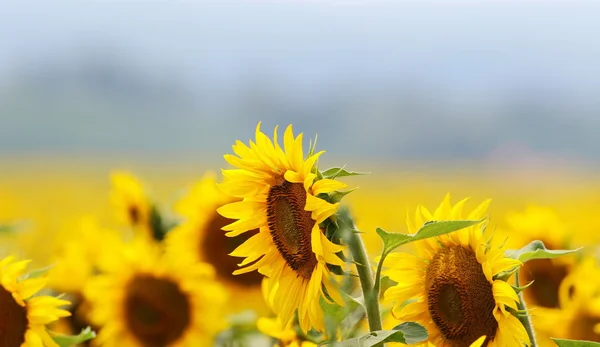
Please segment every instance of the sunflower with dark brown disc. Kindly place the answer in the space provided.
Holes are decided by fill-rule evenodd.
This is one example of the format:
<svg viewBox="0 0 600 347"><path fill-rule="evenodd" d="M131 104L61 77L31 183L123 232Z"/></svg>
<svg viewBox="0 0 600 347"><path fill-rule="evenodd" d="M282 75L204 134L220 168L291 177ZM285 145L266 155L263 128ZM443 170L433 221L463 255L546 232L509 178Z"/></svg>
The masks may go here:
<svg viewBox="0 0 600 347"><path fill-rule="evenodd" d="M228 255L258 231L248 232L233 238L227 237L221 229L234 221L218 214L216 210L219 206L236 201L221 192L217 187L214 175L208 173L202 180L192 187L188 193L175 206L176 211L186 219L174 229L168 233L166 240L167 252L176 254L176 259L183 264L195 264L199 262L205 262L210 264L215 268L217 277L236 300L231 301L226 308L231 312L251 308L257 310L266 311L266 307L262 299L261 288L262 276L256 272L252 272L239 275L233 275L234 271L238 269L238 259Z"/></svg>
<svg viewBox="0 0 600 347"><path fill-rule="evenodd" d="M270 305L286 326L297 311L301 328L306 331L312 327L322 331L324 327L324 317L319 300L334 300L343 304L328 264L343 266L343 261L335 254L342 251L343 247L330 241L325 235L320 224L337 212L338 204L325 201L319 196L343 188L345 184L329 179L318 179L315 164L323 152L311 153L305 158L302 143L303 135L294 136L291 125L285 130L282 148L278 141L276 127L272 140L260 131L260 123L256 130L256 139L247 145L238 140L233 147L234 155L225 155L226 161L238 169L223 170L224 181L219 187L228 195L241 200L223 206L217 210L223 216L236 221L222 228L232 237L259 229L256 233L230 254L243 259L239 266L244 266L233 274L240 274L257 270L268 278L267 289Z"/></svg>
<svg viewBox="0 0 600 347"><path fill-rule="evenodd" d="M495 238L488 239L483 236L484 225L480 224L449 234L414 243L419 255L404 253L391 253L385 265L390 268L383 273L399 284L386 290L384 298L395 302L391 313L400 321L414 321L426 327L430 342L439 347L445 346L460 347L476 345L503 347L529 345L529 339L524 327L513 314L517 308L518 297L514 289L497 275L505 271L511 270L520 265L519 261L504 257L504 251ZM485 215L489 204L489 200L480 205L465 218L462 212L466 199L452 206L447 195L442 203L433 214L421 206L417 209L414 222L408 217L409 232L414 233L426 222L436 220L481 220Z"/></svg>
<svg viewBox="0 0 600 347"><path fill-rule="evenodd" d="M559 291L559 309L535 309L532 313L536 323L535 328L549 337L600 342L600 266L595 258L586 256L565 278L562 282Z"/></svg>
<svg viewBox="0 0 600 347"><path fill-rule="evenodd" d="M68 301L49 296L37 294L45 287L47 281L46 277L30 278L24 272L29 260L15 261L14 257L6 257L0 261L0 346L13 347L59 347L57 343L52 339L46 328L47 324L55 323L60 317L68 317L70 313L60 307L70 305Z"/></svg>
<svg viewBox="0 0 600 347"><path fill-rule="evenodd" d="M85 293L86 299L91 305L90 320L101 327L96 343L103 346L162 347L171 346L184 347L208 346L212 344L215 334L224 327L223 308L225 301L223 288L214 280L214 271L210 265L200 263L193 266L181 266L160 251L157 245L144 241L137 241L126 246L106 263L106 272L90 281L86 287Z"/></svg>
<svg viewBox="0 0 600 347"><path fill-rule="evenodd" d="M548 249L571 249L568 234L568 228L565 224L552 209L536 206L529 206L522 212L508 212L506 218L508 226L508 232L507 247L517 249L535 240L541 240ZM532 283L524 293L526 301L529 305L547 309L559 308L559 288L563 279L567 276L574 265L576 258L574 254L552 259L539 259L530 261L525 264L519 273L520 283Z"/></svg>

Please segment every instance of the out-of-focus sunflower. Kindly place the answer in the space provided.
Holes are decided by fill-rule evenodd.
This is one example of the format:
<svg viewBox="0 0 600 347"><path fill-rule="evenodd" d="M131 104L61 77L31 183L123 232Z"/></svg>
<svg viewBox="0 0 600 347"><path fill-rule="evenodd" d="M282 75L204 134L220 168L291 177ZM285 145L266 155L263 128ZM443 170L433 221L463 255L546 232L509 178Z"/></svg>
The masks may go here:
<svg viewBox="0 0 600 347"><path fill-rule="evenodd" d="M233 295L236 299L228 304L227 309L233 312L249 308L261 310L266 310L261 293L262 276L256 272L247 273L235 276L233 272L238 269L238 259L228 255L258 231L246 233L233 238L227 237L221 228L235 221L217 214L216 209L221 206L234 200L220 191L217 187L214 175L208 173L201 181L197 183L183 199L176 204L176 211L187 218L181 224L168 233L166 240L167 251L176 255L176 259L184 264L195 264L199 262L207 262L215 268L217 277Z"/></svg>
<svg viewBox="0 0 600 347"><path fill-rule="evenodd" d="M67 228L64 233L59 233L59 240L60 247L56 250L53 260L53 264L48 273L48 286L58 292L65 293L72 305L68 308L72 315L66 319L60 321L58 326L52 328L67 334L77 334L84 328L90 325L88 314L90 304L84 300L82 292L85 284L103 268L103 259L111 255L123 245L120 234L110 229L101 228L92 217L87 216L80 219L78 225Z"/></svg>
<svg viewBox="0 0 600 347"><path fill-rule="evenodd" d="M298 337L295 329L291 326L283 327L281 323L278 319L274 318L260 317L257 321L257 327L260 332L277 340L273 345L273 347L316 347L317 345L312 342L303 340Z"/></svg>
<svg viewBox="0 0 600 347"><path fill-rule="evenodd" d="M587 256L565 277L560 286L559 295L559 309L537 308L532 311L536 330L542 332L544 340L540 341L542 346L549 346L554 345L548 337L600 342L600 269L595 258Z"/></svg>
<svg viewBox="0 0 600 347"><path fill-rule="evenodd" d="M145 189L139 180L134 176L127 172L115 171L110 174L112 189L110 199L120 222L130 226L150 239L162 240L164 236L160 227L157 212Z"/></svg>
<svg viewBox="0 0 600 347"><path fill-rule="evenodd" d="M210 265L201 263L188 266L177 264L162 252L158 245L142 240L137 240L122 248L120 254L112 255L105 269L106 272L89 281L84 293L91 306L90 319L101 328L95 344L106 346L159 347L172 346L183 347L210 346L216 333L224 327L223 306L226 300L224 290L219 283L214 280L214 271Z"/></svg>
<svg viewBox="0 0 600 347"><path fill-rule="evenodd" d="M476 225L457 232L414 243L419 255L404 253L390 254L387 264L391 267L384 273L399 284L386 290L385 299L396 301L391 313L401 321L415 321L428 329L429 341L438 346L468 346L472 344L488 346L518 346L530 342L524 327L506 308L516 310L518 298L512 287L506 282L496 278L498 274L520 265L519 261L504 257L503 249L494 238L484 239L482 225ZM462 212L466 199L451 207L448 194L433 214L422 206L417 208L414 223L409 217L407 221L409 232L414 233L427 221L442 220L480 219L484 217L490 200L482 203L464 219ZM484 335L486 340L479 340Z"/></svg>
<svg viewBox="0 0 600 347"><path fill-rule="evenodd" d="M276 127L272 140L260 131L260 122L256 129L256 139L248 146L238 140L233 147L234 155L224 155L226 161L238 169L223 170L224 182L219 186L226 194L242 200L225 205L217 210L221 215L238 221L223 227L231 237L253 230L260 230L235 250L231 255L245 258L240 265L245 267L234 272L239 274L257 270L269 278L268 287L270 305L285 325L291 320L297 310L301 328L306 331L313 327L320 331L324 330L324 318L320 303L321 298L343 303L327 264L343 266L343 261L335 254L342 251L343 247L328 240L319 224L337 212L338 204L332 204L318 197L321 193L327 193L343 188L345 184L329 179L316 180L317 176L313 171L317 160L323 152L312 153L305 159L302 143L303 135L294 136L291 125L285 130L283 148L279 146ZM329 297L325 296L325 289Z"/></svg>
<svg viewBox="0 0 600 347"><path fill-rule="evenodd" d="M529 206L522 212L509 212L506 216L506 221L509 228L508 232L507 247L517 250L535 240L541 240L548 249L570 249L571 247L568 235L568 228L552 209L538 206ZM577 259L573 254L553 259L538 259L527 262L519 272L519 278L521 285L533 282L524 293L526 302L531 306L536 306L546 308L557 308L559 304L559 288L563 280L568 274Z"/></svg>
<svg viewBox="0 0 600 347"><path fill-rule="evenodd" d="M69 312L64 310L60 306L70 305L68 301L49 296L35 295L46 286L47 279L43 277L33 278L22 277L29 260L17 261L11 256L0 260L0 322L2 322L2 332L0 336L0 345L14 347L58 347L46 330L46 325L55 322L61 317L69 317Z"/></svg>
<svg viewBox="0 0 600 347"><path fill-rule="evenodd" d="M53 264L48 273L49 283L49 287L60 292L73 293L80 293L83 289L84 284L93 276L97 273L106 254L112 254L114 250L119 248L122 243L120 234L113 230L100 227L93 217L85 216L80 219L77 225L70 227L62 233L59 233L59 245L54 253Z"/></svg>

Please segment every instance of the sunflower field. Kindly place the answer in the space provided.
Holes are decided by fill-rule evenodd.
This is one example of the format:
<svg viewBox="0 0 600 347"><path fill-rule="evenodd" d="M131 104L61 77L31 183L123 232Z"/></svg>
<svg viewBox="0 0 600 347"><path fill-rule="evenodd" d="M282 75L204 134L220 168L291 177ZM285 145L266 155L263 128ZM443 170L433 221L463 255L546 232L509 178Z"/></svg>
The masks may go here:
<svg viewBox="0 0 600 347"><path fill-rule="evenodd" d="M135 176L132 171L98 166L75 169L59 162L15 165L0 173L0 227L3 247L0 265L0 347L129 346L133 347L198 346L265 346L296 347L327 346L600 346L600 266L598 262L600 229L595 222L600 193L596 178L580 173L560 173L527 179L511 177L509 173L486 173L476 169L409 172L393 167L374 167L371 172L353 172L351 163L323 167L324 154L315 138L309 140L289 126L264 133L259 122L251 141L233 140L232 153L224 153L224 162L212 168L182 167L154 179Z"/></svg>

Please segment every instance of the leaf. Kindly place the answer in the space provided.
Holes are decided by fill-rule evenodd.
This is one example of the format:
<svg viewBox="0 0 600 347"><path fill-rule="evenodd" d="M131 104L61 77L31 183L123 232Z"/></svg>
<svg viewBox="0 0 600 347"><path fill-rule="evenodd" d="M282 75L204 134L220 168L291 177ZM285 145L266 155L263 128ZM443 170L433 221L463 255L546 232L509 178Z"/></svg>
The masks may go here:
<svg viewBox="0 0 600 347"><path fill-rule="evenodd" d="M511 285L511 286L515 292L517 294L530 287L534 282L535 281L532 281L527 284L523 286L519 286Z"/></svg>
<svg viewBox="0 0 600 347"><path fill-rule="evenodd" d="M320 299L320 305L323 310L325 314L326 319L331 323L337 326L343 322L350 314L359 309L365 311L363 303L347 294L342 292L340 292L344 299L345 306L341 306L334 302L329 302L323 298Z"/></svg>
<svg viewBox="0 0 600 347"><path fill-rule="evenodd" d="M587 341L579 340L573 340L559 339L551 338L556 344L557 346L562 347L600 347L600 343L596 342Z"/></svg>
<svg viewBox="0 0 600 347"><path fill-rule="evenodd" d="M368 347L387 342L397 342L407 344L412 344L421 342L426 340L428 336L426 329L422 326L414 322L406 322L397 326L392 330L384 330L374 331L364 336L350 339L340 342L331 342L327 345L335 344L335 347Z"/></svg>
<svg viewBox="0 0 600 347"><path fill-rule="evenodd" d="M14 230L14 226L9 224L0 224L0 233L10 232Z"/></svg>
<svg viewBox="0 0 600 347"><path fill-rule="evenodd" d="M348 171L343 167L339 168L340 167L334 167L326 170L322 172L322 177L328 179L332 179L341 177L354 176L364 175L368 175L369 173L358 172Z"/></svg>
<svg viewBox="0 0 600 347"><path fill-rule="evenodd" d="M580 248L573 250L551 250L547 249L542 241L536 240L530 243L522 248L518 250L508 250L505 252L506 256L516 259L524 263L530 260L541 259L552 259L561 256L577 252L582 248Z"/></svg>
<svg viewBox="0 0 600 347"><path fill-rule="evenodd" d="M55 264L51 264L51 265L38 269L31 271L26 275L26 278L30 279L31 278L36 278L44 275L51 269L55 266Z"/></svg>
<svg viewBox="0 0 600 347"><path fill-rule="evenodd" d="M70 336L72 335L53 334L51 335L53 340L61 347L69 347L77 345L92 339L96 337L96 333L88 326L88 327L84 329L78 335Z"/></svg>
<svg viewBox="0 0 600 347"><path fill-rule="evenodd" d="M434 221L426 223L414 234L389 233L380 228L376 229L377 234L380 236L384 243L384 253L388 253L400 246L408 243L457 231L482 222L482 220L455 220L453 221Z"/></svg>

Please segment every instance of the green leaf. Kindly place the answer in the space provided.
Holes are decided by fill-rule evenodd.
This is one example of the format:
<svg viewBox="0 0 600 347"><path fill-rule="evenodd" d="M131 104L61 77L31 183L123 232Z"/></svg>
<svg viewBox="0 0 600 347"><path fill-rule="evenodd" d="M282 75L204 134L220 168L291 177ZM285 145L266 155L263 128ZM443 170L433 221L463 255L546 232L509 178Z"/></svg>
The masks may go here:
<svg viewBox="0 0 600 347"><path fill-rule="evenodd" d="M77 345L92 339L96 337L95 333L89 326L82 330L79 334L74 336L68 335L56 334L52 333L52 337L55 342L61 347L69 347Z"/></svg>
<svg viewBox="0 0 600 347"><path fill-rule="evenodd" d="M552 338L553 341L560 347L600 347L600 343L596 342L587 341L579 340L574 340L558 339Z"/></svg>
<svg viewBox="0 0 600 347"><path fill-rule="evenodd" d="M432 237L438 236L460 230L465 228L482 222L482 220L456 220L454 221L434 221L426 223L414 234L389 233L380 228L376 229L377 234L380 236L384 243L384 253L388 253L400 246L412 242L421 240Z"/></svg>
<svg viewBox="0 0 600 347"><path fill-rule="evenodd" d="M27 227L30 222L26 220L15 220L17 221L13 221L2 223L0 223L0 233L12 233L23 230Z"/></svg>
<svg viewBox="0 0 600 347"><path fill-rule="evenodd" d="M333 204L340 202L345 196L359 188L353 188L348 190L342 191L336 191L328 193L322 193L317 196L321 198L326 201Z"/></svg>
<svg viewBox="0 0 600 347"><path fill-rule="evenodd" d="M515 291L517 294L530 287L534 282L535 281L532 281L527 284L523 286L519 286L511 285L511 286Z"/></svg>
<svg viewBox="0 0 600 347"><path fill-rule="evenodd" d="M412 344L421 342L426 340L428 336L426 329L422 326L414 322L406 322L397 326L392 330L381 330L372 332L364 336L347 340L340 342L332 342L327 344L335 344L335 347L368 347L387 342L395 342L407 344Z"/></svg>
<svg viewBox="0 0 600 347"><path fill-rule="evenodd" d="M516 259L524 263L530 260L541 259L552 259L561 256L577 252L582 248L580 248L573 250L551 250L547 249L542 241L536 240L530 243L522 248L518 250L508 250L505 252L506 256Z"/></svg>
<svg viewBox="0 0 600 347"><path fill-rule="evenodd" d="M36 278L44 275L51 269L55 266L55 264L51 264L51 265L38 269L30 271L29 273L25 275L25 278L29 279L34 278Z"/></svg>
<svg viewBox="0 0 600 347"><path fill-rule="evenodd" d="M368 175L370 173L357 172L349 171L345 170L345 167L334 167L326 170L322 172L322 177L328 179L332 179L341 177L354 176L364 175Z"/></svg>

